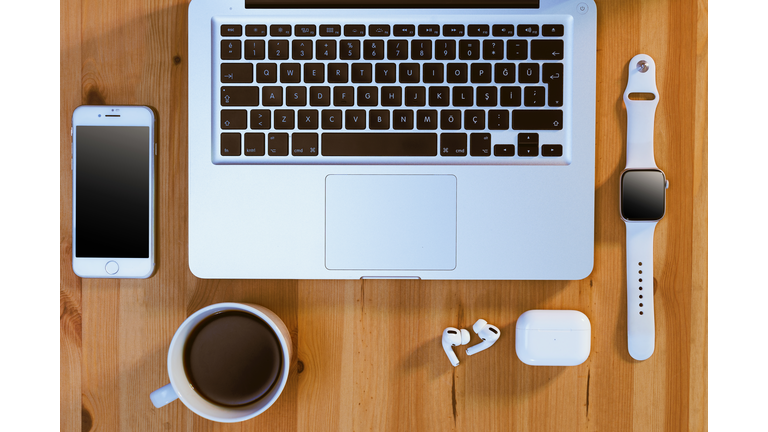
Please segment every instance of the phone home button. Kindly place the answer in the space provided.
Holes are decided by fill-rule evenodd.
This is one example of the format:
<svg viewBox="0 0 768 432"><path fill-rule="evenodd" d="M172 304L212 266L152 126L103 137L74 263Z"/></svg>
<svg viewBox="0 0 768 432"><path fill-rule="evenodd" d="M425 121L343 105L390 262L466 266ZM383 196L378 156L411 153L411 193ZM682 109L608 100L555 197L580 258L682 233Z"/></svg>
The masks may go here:
<svg viewBox="0 0 768 432"><path fill-rule="evenodd" d="M105 269L108 274L113 275L117 273L119 269L119 268L118 264L114 261L110 261L106 264Z"/></svg>

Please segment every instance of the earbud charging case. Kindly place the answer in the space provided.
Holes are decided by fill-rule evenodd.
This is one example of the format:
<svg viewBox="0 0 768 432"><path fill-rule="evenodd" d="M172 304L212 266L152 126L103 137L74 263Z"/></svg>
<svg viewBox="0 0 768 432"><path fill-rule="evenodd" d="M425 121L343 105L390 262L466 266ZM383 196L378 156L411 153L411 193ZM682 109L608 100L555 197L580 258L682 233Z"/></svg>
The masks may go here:
<svg viewBox="0 0 768 432"><path fill-rule="evenodd" d="M588 358L591 348L591 325L587 316L581 312L572 310L530 310L522 314L516 322L515 347L518 358L524 363L533 366L573 366L581 364Z"/></svg>

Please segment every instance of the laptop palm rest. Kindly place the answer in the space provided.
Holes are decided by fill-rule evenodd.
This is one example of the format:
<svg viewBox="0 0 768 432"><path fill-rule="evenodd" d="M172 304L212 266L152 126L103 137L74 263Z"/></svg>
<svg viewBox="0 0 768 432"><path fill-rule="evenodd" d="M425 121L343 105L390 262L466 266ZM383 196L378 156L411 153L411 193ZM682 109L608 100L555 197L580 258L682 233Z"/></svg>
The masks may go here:
<svg viewBox="0 0 768 432"><path fill-rule="evenodd" d="M457 178L452 175L327 175L326 183L325 265L328 270L452 270L456 268L457 202Z"/></svg>

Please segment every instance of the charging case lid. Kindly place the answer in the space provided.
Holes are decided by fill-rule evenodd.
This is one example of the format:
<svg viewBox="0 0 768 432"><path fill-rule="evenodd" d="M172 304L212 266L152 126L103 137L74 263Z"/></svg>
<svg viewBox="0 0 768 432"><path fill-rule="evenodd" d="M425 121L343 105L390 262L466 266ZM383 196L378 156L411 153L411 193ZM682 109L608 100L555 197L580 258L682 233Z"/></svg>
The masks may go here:
<svg viewBox="0 0 768 432"><path fill-rule="evenodd" d="M591 325L587 316L580 311L570 310L531 310L522 314L517 321L515 345L517 356L524 364L539 366L574 366L582 363L588 358L591 348Z"/></svg>

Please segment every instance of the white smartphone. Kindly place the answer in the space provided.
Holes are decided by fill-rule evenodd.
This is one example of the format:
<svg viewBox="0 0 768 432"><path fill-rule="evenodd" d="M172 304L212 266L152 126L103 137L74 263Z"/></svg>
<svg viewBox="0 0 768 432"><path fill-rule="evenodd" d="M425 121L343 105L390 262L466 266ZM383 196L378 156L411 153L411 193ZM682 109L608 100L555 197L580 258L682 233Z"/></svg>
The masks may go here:
<svg viewBox="0 0 768 432"><path fill-rule="evenodd" d="M154 271L154 207L155 185L154 176L156 151L154 113L150 108L142 106L81 106L75 109L72 118L72 156L73 184L72 267L77 276L92 278L148 278Z"/></svg>

